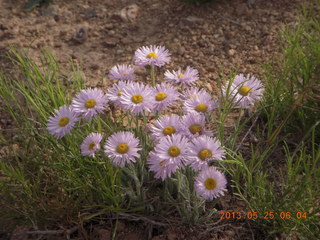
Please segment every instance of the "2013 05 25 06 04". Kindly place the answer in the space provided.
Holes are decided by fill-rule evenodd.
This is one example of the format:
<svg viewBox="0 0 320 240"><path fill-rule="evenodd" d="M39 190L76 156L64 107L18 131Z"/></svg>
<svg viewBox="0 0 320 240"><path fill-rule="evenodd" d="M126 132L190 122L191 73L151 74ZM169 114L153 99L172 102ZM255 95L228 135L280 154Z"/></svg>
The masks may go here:
<svg viewBox="0 0 320 240"><path fill-rule="evenodd" d="M255 212L246 212L226 211L222 211L218 213L220 214L219 218L222 219L238 219L236 220L245 219L250 219L255 220L259 218L267 220L278 219L284 219L282 220L294 218L297 219L306 219L307 217L307 212L277 212L269 211L261 213Z"/></svg>

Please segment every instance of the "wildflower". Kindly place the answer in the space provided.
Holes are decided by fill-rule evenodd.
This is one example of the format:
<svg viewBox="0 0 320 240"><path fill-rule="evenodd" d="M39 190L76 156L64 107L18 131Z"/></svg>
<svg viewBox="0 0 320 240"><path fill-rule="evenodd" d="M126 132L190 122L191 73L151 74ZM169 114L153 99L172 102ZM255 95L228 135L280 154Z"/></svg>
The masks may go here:
<svg viewBox="0 0 320 240"><path fill-rule="evenodd" d="M63 105L65 106L61 106L58 110L56 108L54 116L51 116L48 121L47 128L50 134L57 138L61 138L70 132L78 120L78 117L71 106Z"/></svg>
<svg viewBox="0 0 320 240"><path fill-rule="evenodd" d="M84 156L88 156L95 157L95 152L100 149L100 143L102 139L102 134L98 133L90 133L84 140L81 145L80 147L81 149L81 154Z"/></svg>
<svg viewBox="0 0 320 240"><path fill-rule="evenodd" d="M182 93L181 96L183 100L187 100L191 98L198 98L199 95L208 95L206 96L211 97L211 95L207 92L206 91L204 88L194 87L189 87L191 88L187 88L183 91L183 95Z"/></svg>
<svg viewBox="0 0 320 240"><path fill-rule="evenodd" d="M213 135L212 132L205 129L205 118L203 115L196 113L192 112L187 114L182 117L181 125L181 133L190 138L192 138L197 137L202 135L211 136Z"/></svg>
<svg viewBox="0 0 320 240"><path fill-rule="evenodd" d="M154 152L150 152L149 157L147 160L147 164L149 165L149 169L150 171L155 172L155 178L159 179L160 178L163 180L168 177L169 177L174 173L176 172L179 167L177 163L170 163L169 160L164 160L158 157L158 155Z"/></svg>
<svg viewBox="0 0 320 240"><path fill-rule="evenodd" d="M238 75L237 74L229 89L230 93L229 99L233 101L234 103L239 105L240 107L245 108L250 106L254 104L254 102L261 99L263 94L264 90L263 86L260 80L259 80L253 76L247 75L247 77L246 77L242 74ZM224 87L223 91L225 97L227 93L227 87ZM229 86L230 82L229 83L228 81L227 86Z"/></svg>
<svg viewBox="0 0 320 240"><path fill-rule="evenodd" d="M123 108L130 111L132 114L136 114L141 113L145 110L150 112L153 109L155 100L154 99L153 89L140 83L129 83L123 90L123 92L120 97L120 103Z"/></svg>
<svg viewBox="0 0 320 240"><path fill-rule="evenodd" d="M206 136L201 136L192 140L192 143L190 147L190 164L191 168L197 171L198 170L202 170L208 167L208 160L213 159L218 160L222 160L225 156L225 152L221 147L221 145L219 141L215 138L210 137Z"/></svg>
<svg viewBox="0 0 320 240"><path fill-rule="evenodd" d="M137 153L142 149L138 147L139 143L138 139L134 137L133 133L121 131L113 134L107 140L104 147L105 151L104 151L107 156L111 159L114 164L120 166L120 167L124 167L127 163L136 161L135 158L139 158L141 154Z"/></svg>
<svg viewBox="0 0 320 240"><path fill-rule="evenodd" d="M135 65L140 66L147 66L147 65L160 67L169 62L170 61L169 52L165 47L161 46L151 46L147 47L142 47L136 50L135 53L134 59L135 61Z"/></svg>
<svg viewBox="0 0 320 240"><path fill-rule="evenodd" d="M207 168L199 173L195 180L195 189L198 194L204 199L209 201L221 196L225 196L224 195L227 190L226 187L227 181L224 175L218 170L214 168Z"/></svg>
<svg viewBox="0 0 320 240"><path fill-rule="evenodd" d="M165 80L175 82L173 83L179 84L183 86L195 84L193 83L199 79L199 71L189 66L188 65L184 72L179 67L178 71L174 71L170 72L168 69L165 73Z"/></svg>
<svg viewBox="0 0 320 240"><path fill-rule="evenodd" d="M166 83L161 83L163 84L157 84L154 91L155 101L154 110L159 111L165 110L168 107L172 105L176 101L179 99L179 92L176 90L177 89L170 84Z"/></svg>
<svg viewBox="0 0 320 240"><path fill-rule="evenodd" d="M133 66L129 65L122 64L124 65L117 65L113 67L112 68L110 71L109 75L108 75L110 79L124 81L133 81L135 77L134 70Z"/></svg>
<svg viewBox="0 0 320 240"><path fill-rule="evenodd" d="M99 113L101 113L106 109L107 97L103 92L102 90L96 88L92 89L93 88L89 88L85 90L81 90L79 94L78 93L72 101L72 105L74 109L74 111L78 113L78 114L82 114L82 117L86 119L90 118L98 114Z"/></svg>
<svg viewBox="0 0 320 240"><path fill-rule="evenodd" d="M107 94L106 94L109 101L113 103L115 106L119 106L120 104L120 98L124 91L124 88L128 86L129 84L128 82L124 81L119 81L119 82L115 84L114 83L112 87L107 90Z"/></svg>
<svg viewBox="0 0 320 240"><path fill-rule="evenodd" d="M164 115L160 117L159 118L159 119L154 122L153 123L151 129L151 135L153 139L157 141L161 138L175 134L180 132L180 127L181 121L179 116L175 114L171 114L173 115Z"/></svg>
<svg viewBox="0 0 320 240"><path fill-rule="evenodd" d="M179 168L181 167L189 161L189 148L190 144L188 139L185 137L179 134L173 134L173 135L162 138L160 142L155 146L154 151L158 157L162 159L167 161L167 164L173 164L177 166Z"/></svg>
<svg viewBox="0 0 320 240"><path fill-rule="evenodd" d="M183 108L186 113L191 112L202 114L203 114L207 113L211 111L216 107L216 103L215 102L211 100L211 96L205 92L201 92L203 93L199 93L196 98L192 97L187 100L184 102L184 106Z"/></svg>

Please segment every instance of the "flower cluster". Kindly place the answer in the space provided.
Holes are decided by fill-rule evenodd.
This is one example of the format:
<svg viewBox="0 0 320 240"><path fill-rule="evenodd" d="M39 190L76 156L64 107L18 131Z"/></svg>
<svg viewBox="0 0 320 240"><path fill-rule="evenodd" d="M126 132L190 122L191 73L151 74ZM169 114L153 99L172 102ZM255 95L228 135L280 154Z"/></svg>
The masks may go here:
<svg viewBox="0 0 320 240"><path fill-rule="evenodd" d="M210 200L225 195L227 182L223 173L211 166L211 162L225 160L226 152L218 139L214 137L214 132L207 127L207 121L220 105L217 97L213 98L211 94L204 89L194 86L199 79L199 72L188 65L184 71L180 67L177 71L167 70L164 74L164 81L158 84L152 79L152 86L136 80L134 66L122 64L112 67L108 75L110 79L118 81L105 92L100 89L94 88L83 89L74 97L70 105L61 106L48 121L48 130L55 138L61 138L70 133L79 120L89 121L101 114L106 113L110 105L120 109L123 114L137 120L135 127L139 126L139 119L141 115L148 124L144 129L149 129L149 133L153 142L153 148L147 155L147 159L143 159L140 151L145 150L139 140L128 126L123 126L125 131L111 132L106 132L107 138L104 145L104 156L117 166L124 168L128 164L133 164L138 161L146 161L149 171L153 172L155 178L163 180L172 176L176 172L185 168L190 168L198 174L194 181L194 185L197 192L203 199ZM256 101L261 99L264 90L260 81L253 76L240 74L222 88L223 98L233 102L235 107L247 108L253 105ZM161 46L140 47L135 53L134 60L135 65L139 67L161 67L170 61L170 55L168 50ZM94 157L101 148L100 144L103 138L103 133L91 133L84 138L79 150L83 156ZM154 78L153 73L150 78Z"/></svg>

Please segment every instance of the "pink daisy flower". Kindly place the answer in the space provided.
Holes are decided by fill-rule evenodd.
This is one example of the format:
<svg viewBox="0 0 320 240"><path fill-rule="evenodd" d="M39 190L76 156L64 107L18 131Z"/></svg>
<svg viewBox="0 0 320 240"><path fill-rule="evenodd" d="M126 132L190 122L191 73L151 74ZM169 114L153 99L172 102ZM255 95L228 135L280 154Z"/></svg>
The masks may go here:
<svg viewBox="0 0 320 240"><path fill-rule="evenodd" d="M170 114L172 115L164 115L160 117L159 118L159 119L154 122L153 123L151 129L151 134L152 138L156 141L158 141L162 138L168 136L170 136L174 134L179 133L180 126L181 122L181 120L179 116L175 114Z"/></svg>
<svg viewBox="0 0 320 240"><path fill-rule="evenodd" d="M164 110L174 104L179 98L180 93L176 90L175 86L174 88L171 84L165 83L161 83L163 84L157 84L154 91L155 101L154 110L156 111L160 111Z"/></svg>
<svg viewBox="0 0 320 240"><path fill-rule="evenodd" d="M190 147L190 164L191 168L197 171L200 170L204 170L202 169L208 168L208 160L214 159L217 160L223 160L223 157L224 159L226 154L224 150L224 149L221 148L221 145L219 141L215 138L210 137L206 136L201 136L192 140L192 143Z"/></svg>
<svg viewBox="0 0 320 240"><path fill-rule="evenodd" d="M104 94L102 90L96 88L92 89L93 88L89 88L85 90L81 90L79 94L78 93L72 101L72 106L75 112L82 115L83 118L87 119L91 118L99 113L101 113L106 109L106 105L108 100L106 95Z"/></svg>
<svg viewBox="0 0 320 240"><path fill-rule="evenodd" d="M147 47L142 47L136 50L134 58L135 64L135 65L143 67L148 65L152 66L156 66L160 67L164 65L170 61L170 57L169 51L162 46L151 46Z"/></svg>
<svg viewBox="0 0 320 240"><path fill-rule="evenodd" d="M208 92L207 93L205 89L197 87L188 87L190 88L186 88L183 92L183 94L181 94L181 96L183 100L187 100L191 98L196 98L200 95L206 95L210 97L211 96Z"/></svg>
<svg viewBox="0 0 320 240"><path fill-rule="evenodd" d="M54 110L55 112L54 116L51 116L48 120L47 128L50 134L57 138L61 138L67 134L71 133L70 132L73 128L75 124L79 119L77 114L73 109L71 106L63 105L65 106L61 106L58 110L56 109Z"/></svg>
<svg viewBox="0 0 320 240"><path fill-rule="evenodd" d="M124 87L125 89L127 87L129 83L124 81L120 81L117 83L113 84L113 86L107 90L107 94L106 95L109 101L113 103L115 106L119 106L120 104L120 98L124 91Z"/></svg>
<svg viewBox="0 0 320 240"><path fill-rule="evenodd" d="M174 71L170 72L168 69L165 73L165 80L173 82L182 86L191 85L193 85L195 81L197 81L199 78L199 71L189 66L188 65L184 72L179 67L178 71Z"/></svg>
<svg viewBox="0 0 320 240"><path fill-rule="evenodd" d="M189 140L185 137L179 134L174 134L171 136L167 136L161 139L161 141L155 146L154 151L157 156L163 160L166 160L166 165L172 164L176 165L179 168L183 167L189 160L189 148L190 144Z"/></svg>
<svg viewBox="0 0 320 240"><path fill-rule="evenodd" d="M129 65L122 64L124 65L117 65L113 67L112 68L108 76L110 79L124 81L133 81L135 77L134 70L133 66Z"/></svg>
<svg viewBox="0 0 320 240"><path fill-rule="evenodd" d="M122 131L123 132L119 132L115 133L108 138L106 142L104 147L105 151L104 151L107 156L111 159L114 164L123 167L128 163L130 162L134 162L137 160L134 158L139 158L141 154L137 153L142 149L138 147L139 143L138 139L134 137L134 134L130 132L126 132Z"/></svg>
<svg viewBox="0 0 320 240"><path fill-rule="evenodd" d="M120 103L123 108L130 111L133 114L143 113L144 110L150 112L154 107L154 102L155 102L154 98L153 89L141 83L129 83L123 90L123 92L120 97Z"/></svg>
<svg viewBox="0 0 320 240"><path fill-rule="evenodd" d="M95 152L100 149L100 143L102 139L102 134L98 133L90 133L84 140L81 145L80 147L81 151L81 154L84 156L88 156L95 157Z"/></svg>
<svg viewBox="0 0 320 240"><path fill-rule="evenodd" d="M149 157L147 160L147 164L149 165L149 170L155 173L155 178L164 180L165 179L168 177L169 177L179 169L179 167L177 163L167 163L169 162L168 160L164 160L158 157L156 153L154 152L150 152Z"/></svg>
<svg viewBox="0 0 320 240"><path fill-rule="evenodd" d="M249 107L253 105L255 101L257 101L261 99L264 91L264 88L260 80L259 80L253 76L247 75L247 77L246 77L242 74L238 75L236 75L236 76L230 87L229 92L229 99L233 101L236 104L243 108L245 108ZM227 88L229 87L223 87L222 92L223 90L223 94L226 98L227 92ZM226 85L227 86L231 85L229 81Z"/></svg>
<svg viewBox="0 0 320 240"><path fill-rule="evenodd" d="M201 114L195 113L191 112L193 113L187 113L189 114L183 116L182 119L180 127L181 129L181 133L191 139L192 139L199 136L204 135L208 136L212 136L214 134L210 131L206 130L205 125L205 116Z"/></svg>
<svg viewBox="0 0 320 240"><path fill-rule="evenodd" d="M216 198L223 196L227 190L226 188L227 182L226 178L225 177L221 172L214 168L207 168L199 173L195 180L195 188L196 192L200 195L200 197L206 200L210 201Z"/></svg>
<svg viewBox="0 0 320 240"><path fill-rule="evenodd" d="M216 108L216 104L212 99L211 101L211 96L205 92L201 92L203 93L199 93L195 98L193 97L190 98L183 103L183 108L186 113L192 112L201 114L205 114L211 111L215 108Z"/></svg>

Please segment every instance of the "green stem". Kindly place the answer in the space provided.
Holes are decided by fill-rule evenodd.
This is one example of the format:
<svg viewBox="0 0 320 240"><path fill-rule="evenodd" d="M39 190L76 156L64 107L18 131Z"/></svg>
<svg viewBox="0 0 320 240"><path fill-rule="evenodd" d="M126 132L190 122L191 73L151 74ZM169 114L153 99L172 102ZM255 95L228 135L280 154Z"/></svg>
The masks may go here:
<svg viewBox="0 0 320 240"><path fill-rule="evenodd" d="M155 87L156 84L154 83L156 82L155 79L155 75L154 66L151 66L150 70L150 74L152 82L152 87Z"/></svg>

